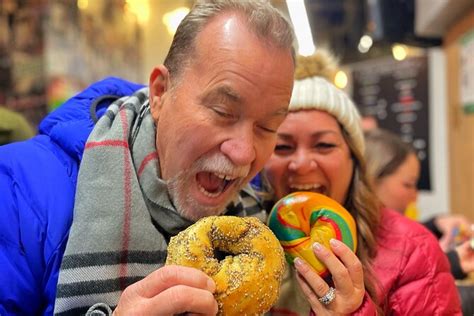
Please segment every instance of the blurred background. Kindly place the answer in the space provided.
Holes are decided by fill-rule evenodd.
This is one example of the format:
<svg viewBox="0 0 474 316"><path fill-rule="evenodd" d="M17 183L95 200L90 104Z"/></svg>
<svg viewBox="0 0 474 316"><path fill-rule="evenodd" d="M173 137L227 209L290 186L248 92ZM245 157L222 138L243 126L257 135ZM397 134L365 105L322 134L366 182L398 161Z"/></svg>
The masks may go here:
<svg viewBox="0 0 474 316"><path fill-rule="evenodd" d="M294 24L298 39L297 48L299 54L310 55L321 46L332 50L340 61L341 69L334 78L335 84L353 97L363 116L366 126L379 126L395 132L416 148L422 164L422 173L419 186L422 192L418 202L419 220L437 214L450 212L463 214L474 221L474 0L273 0L273 4L285 14ZM34 132L43 117L67 99L93 82L108 76L117 76L136 82L147 83L149 72L153 66L163 62L177 25L193 4L193 0L0 0L0 106L24 117Z"/></svg>

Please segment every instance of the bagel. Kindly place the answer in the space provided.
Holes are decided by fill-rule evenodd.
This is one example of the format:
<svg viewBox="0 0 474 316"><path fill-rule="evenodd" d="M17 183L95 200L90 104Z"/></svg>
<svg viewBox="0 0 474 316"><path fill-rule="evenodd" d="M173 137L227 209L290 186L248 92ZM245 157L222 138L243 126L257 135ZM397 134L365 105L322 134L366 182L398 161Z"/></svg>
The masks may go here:
<svg viewBox="0 0 474 316"><path fill-rule="evenodd" d="M284 252L279 242L269 228L257 218L228 216L210 216L200 220L172 238L168 246L167 265L173 264L197 268L211 277L216 282L216 290L214 294L219 307L218 315L251 315L262 314L269 310L279 297L279 291L285 265Z"/></svg>
<svg viewBox="0 0 474 316"><path fill-rule="evenodd" d="M334 200L322 194L310 192L295 192L284 197L277 202L272 209L268 221L268 225L279 240L284 250L287 261L292 265L295 258L299 257L303 259L312 266L320 276L326 277L330 274L327 268L314 254L312 248L313 242L318 242L330 250L329 241L332 238L338 239L344 243L355 252L357 247L356 226L354 219L346 209Z"/></svg>

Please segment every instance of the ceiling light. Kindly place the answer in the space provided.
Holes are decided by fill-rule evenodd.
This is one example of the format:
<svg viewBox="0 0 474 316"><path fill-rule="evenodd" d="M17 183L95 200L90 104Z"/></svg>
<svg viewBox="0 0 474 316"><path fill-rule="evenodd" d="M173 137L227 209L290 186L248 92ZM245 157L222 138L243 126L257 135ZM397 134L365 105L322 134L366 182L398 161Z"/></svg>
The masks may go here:
<svg viewBox="0 0 474 316"><path fill-rule="evenodd" d="M404 60L407 56L407 50L405 46L405 45L398 44L394 44L392 47L392 52L394 59L400 61Z"/></svg>
<svg viewBox="0 0 474 316"><path fill-rule="evenodd" d="M336 74L334 79L334 83L338 88L343 89L347 86L348 80L348 78L345 72L341 70L339 70Z"/></svg>
<svg viewBox="0 0 474 316"><path fill-rule="evenodd" d="M315 51L315 45L314 45L306 9L305 7L304 0L286 0L287 5L290 17L295 30L295 34L298 42L298 52L300 55L307 56L312 55Z"/></svg>

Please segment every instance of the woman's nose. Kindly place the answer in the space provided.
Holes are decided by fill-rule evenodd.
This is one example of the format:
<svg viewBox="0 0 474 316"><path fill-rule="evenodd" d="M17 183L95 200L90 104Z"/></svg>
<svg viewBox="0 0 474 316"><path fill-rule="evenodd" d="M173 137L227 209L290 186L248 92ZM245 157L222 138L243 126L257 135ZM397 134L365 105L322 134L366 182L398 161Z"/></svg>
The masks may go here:
<svg viewBox="0 0 474 316"><path fill-rule="evenodd" d="M296 154L291 160L288 166L289 170L296 173L303 174L307 173L307 172L315 170L318 166L318 165L315 159L310 154L303 152Z"/></svg>

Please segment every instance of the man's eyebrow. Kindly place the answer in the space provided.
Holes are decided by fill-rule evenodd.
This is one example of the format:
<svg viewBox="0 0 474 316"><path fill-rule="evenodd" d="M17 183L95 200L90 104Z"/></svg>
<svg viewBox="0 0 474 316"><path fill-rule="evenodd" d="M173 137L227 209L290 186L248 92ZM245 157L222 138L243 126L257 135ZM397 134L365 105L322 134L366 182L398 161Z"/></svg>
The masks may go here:
<svg viewBox="0 0 474 316"><path fill-rule="evenodd" d="M204 95L203 95L201 99L205 102L206 101L211 101L215 99L221 99L232 102L233 103L240 103L242 100L241 96L234 90L230 87L227 85L221 85L214 89L213 89Z"/></svg>

